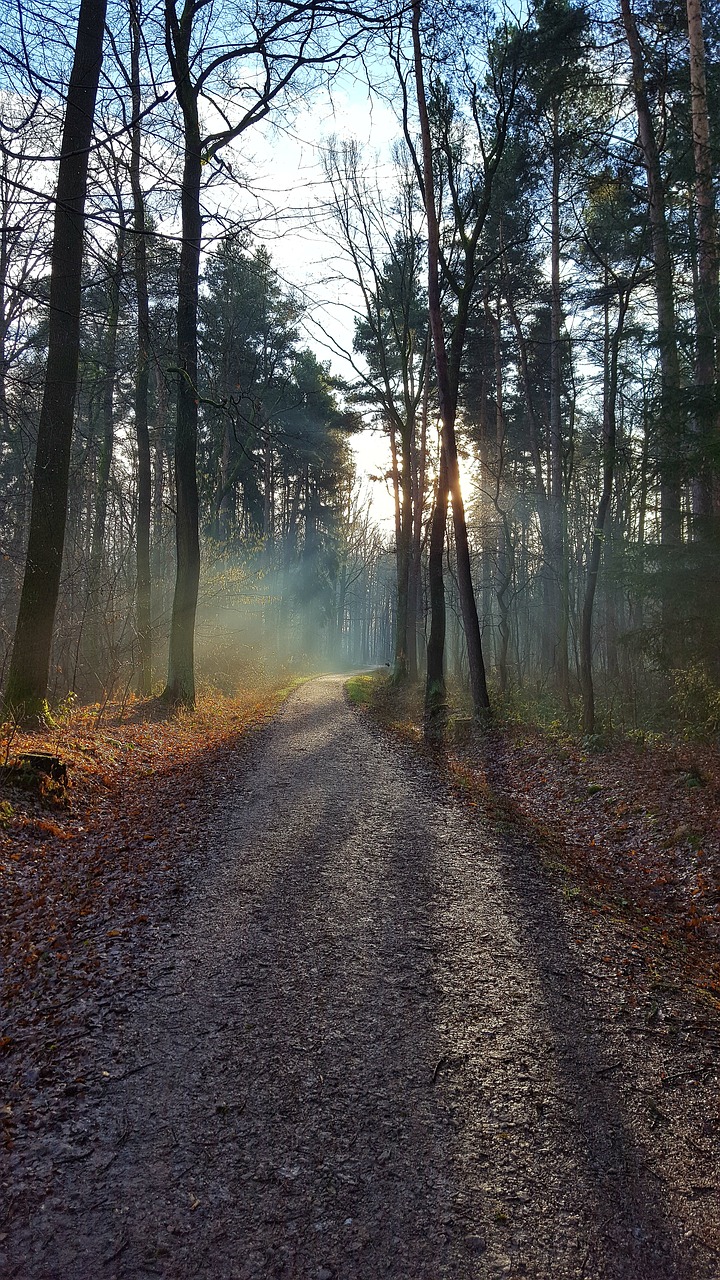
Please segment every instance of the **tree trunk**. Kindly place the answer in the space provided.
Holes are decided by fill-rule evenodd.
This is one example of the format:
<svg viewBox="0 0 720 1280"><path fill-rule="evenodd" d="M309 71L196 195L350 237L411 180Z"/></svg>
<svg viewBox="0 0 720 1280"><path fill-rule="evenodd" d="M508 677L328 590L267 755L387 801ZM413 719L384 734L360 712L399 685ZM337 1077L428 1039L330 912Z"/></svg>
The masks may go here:
<svg viewBox="0 0 720 1280"><path fill-rule="evenodd" d="M568 615L563 467L563 441L561 404L562 374L561 352L562 348L561 328L562 320L560 231L560 132L559 103L556 99L553 117L552 177L551 208L551 324L550 347L550 415L549 430L550 452L550 552L551 621L553 630L554 673L559 693L566 710L569 706Z"/></svg>
<svg viewBox="0 0 720 1280"><path fill-rule="evenodd" d="M265 544L266 554L271 562L274 550L274 474L272 444L269 427L267 429L263 460L263 535Z"/></svg>
<svg viewBox="0 0 720 1280"><path fill-rule="evenodd" d="M89 640L86 651L90 666L90 688L95 696L100 696L107 685L106 674L102 671L101 634L101 584L105 543L110 475L115 438L114 401L117 370L117 343L126 232L123 215L121 210L115 260L110 272L103 395L102 428L95 491L95 506L89 558L88 622Z"/></svg>
<svg viewBox="0 0 720 1280"><path fill-rule="evenodd" d="M621 0L621 10L632 63L633 83L639 133L648 185L648 207L652 238L658 318L658 344L661 375L661 438L660 455L661 485L661 534L663 543L669 547L679 544L681 537L680 471L679 458L681 437L680 406L681 381L677 339L671 256L667 226L665 196L657 144L645 79L642 49L630 0Z"/></svg>
<svg viewBox="0 0 720 1280"><path fill-rule="evenodd" d="M26 568L5 695L5 708L16 716L28 718L41 713L47 690L49 665L62 565L67 511L69 468L79 354L82 256L89 153L102 60L107 0L81 0L74 58L68 89L57 183L51 268L48 352L33 479L32 506Z"/></svg>
<svg viewBox="0 0 720 1280"><path fill-rule="evenodd" d="M139 72L140 16L139 0L131 3L131 73L133 126L132 130L130 175L133 200L134 260L137 303L137 353L135 379L135 428L138 456L138 484L136 534L136 571L138 655L138 692L145 696L150 695L152 683L152 634L150 546L152 488L149 425L150 335L145 207L140 178L140 161L141 139L140 117L141 105Z"/></svg>
<svg viewBox="0 0 720 1280"><path fill-rule="evenodd" d="M162 697L169 705L193 708L195 701L194 640L200 571L199 524L196 458L198 419L197 384L197 317L202 224L200 201L202 159L197 97L190 80L189 53L192 15L186 11L174 30L174 51L173 66L177 95L183 114L185 137L181 200L182 242L179 270L177 328L178 379L175 448L176 524L176 577L171 620L167 682Z"/></svg>
<svg viewBox="0 0 720 1280"><path fill-rule="evenodd" d="M397 572L398 578L396 626L397 630L394 680L403 682L408 679L409 669L410 591L413 521L412 467L410 433L414 424L404 423L401 433L401 469L399 477L399 496L400 502L397 547Z"/></svg>
<svg viewBox="0 0 720 1280"><path fill-rule="evenodd" d="M425 485L427 428L429 401L429 348L426 353L422 398L420 438L419 448L417 441L417 421L415 421L411 445L413 526L408 598L408 675L411 682L418 680L418 620L421 603L422 528Z"/></svg>
<svg viewBox="0 0 720 1280"><path fill-rule="evenodd" d="M497 652L497 668L500 693L504 696L508 688L508 655L510 639L510 606L508 596L511 585L512 544L509 534L507 514L502 505L501 498L502 494L505 440L504 390L502 352L501 302L498 295L497 304L497 314L494 315L486 298L486 313L493 335L495 374L497 474L494 504L498 521L497 550L497 568L495 590L498 613L498 625L499 641Z"/></svg>
<svg viewBox="0 0 720 1280"><path fill-rule="evenodd" d="M428 231L428 309L434 349L447 484L452 503L460 603L467 648L470 682L475 716L486 721L490 712L490 703L487 689L479 623L472 579L467 528L459 472L455 425L457 387L452 388L444 331L440 292L440 236L435 197L432 146L425 90L420 42L420 0L413 0L413 41L416 89L421 131L425 207ZM456 356L461 350L463 335L456 331Z"/></svg>
<svg viewBox="0 0 720 1280"><path fill-rule="evenodd" d="M161 597L160 603L155 601L156 613L164 611L163 590L167 567L163 536L164 511L165 469L168 460L167 453L167 386L164 372L159 362L154 362L153 378L155 403L153 439L153 484L151 546L152 550L151 569L151 577L156 583L158 587L157 595Z"/></svg>
<svg viewBox="0 0 720 1280"><path fill-rule="evenodd" d="M550 502L545 481L541 432L548 425L538 421L534 408L527 345L521 322L514 304L510 288L506 285L506 298L509 312L517 338L519 362L524 392L525 408L529 433L529 444L533 466L535 495L544 561L540 577L542 596L541 634L540 638L541 664L546 670L552 668L555 637L552 622L550 567L552 560L552 523L550 513ZM542 433L546 435L550 432L546 430Z"/></svg>
<svg viewBox="0 0 720 1280"><path fill-rule="evenodd" d="M4 155L0 160L0 180L2 184L2 210L0 214L0 426L2 430L2 436L5 441L10 441L11 430L7 399L7 377L8 371L7 342L10 325L10 321L7 311L7 298L8 272L12 256L12 248L9 223L10 211L10 200L6 198L6 190L11 187L6 170L8 160Z"/></svg>
<svg viewBox="0 0 720 1280"><path fill-rule="evenodd" d="M697 233L697 278L695 284L696 348L695 368L696 415L703 458L715 458L715 468L705 464L694 488L695 495L694 512L703 532L713 512L712 471L718 472L716 449L720 425L715 398L718 364L717 334L720 328L718 293L718 251L716 231L716 213L708 110L702 9L701 0L687 0L694 165L695 169L695 202Z"/></svg>
<svg viewBox="0 0 720 1280"><path fill-rule="evenodd" d="M592 665L592 634L594 605L602 553L607 514L612 496L615 470L617 433L616 412L618 385L618 353L629 300L629 294L620 295L617 321L614 332L610 334L608 290L606 279L605 303L603 426L603 484L592 539L581 619L580 634L580 675L583 704L582 733L589 735L595 732L595 704Z"/></svg>
<svg viewBox="0 0 720 1280"><path fill-rule="evenodd" d="M397 600L393 682L403 683L407 677L407 639L409 555L408 530L405 521L405 479L400 473L397 444L397 428L394 420L391 416L388 424L391 455L395 524ZM403 469L405 464L405 432L401 439Z"/></svg>
<svg viewBox="0 0 720 1280"><path fill-rule="evenodd" d="M428 586L431 620L427 651L427 663L424 711L424 725L425 737L429 740L436 740L442 737L447 709L446 704L445 665L446 607L443 572L448 500L447 473L444 449L441 448L440 465L431 526L428 566Z"/></svg>

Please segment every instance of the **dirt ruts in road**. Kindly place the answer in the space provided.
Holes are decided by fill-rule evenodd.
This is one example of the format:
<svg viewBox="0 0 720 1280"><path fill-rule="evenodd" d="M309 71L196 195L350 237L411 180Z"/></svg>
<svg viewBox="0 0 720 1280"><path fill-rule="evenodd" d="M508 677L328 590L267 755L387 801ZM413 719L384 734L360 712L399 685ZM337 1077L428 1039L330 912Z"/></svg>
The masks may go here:
<svg viewBox="0 0 720 1280"><path fill-rule="evenodd" d="M115 1053L98 1037L85 1128L50 1167L44 1200L21 1199L0 1243L0 1274L22 1280L252 1280L263 1277L343 1280L535 1277L539 1280L712 1280L720 1271L713 1230L717 1193L717 1096L698 1074L691 1087L660 1091L675 1048L602 973L602 924L587 924L574 904L563 902L522 840L471 815L448 793L435 766L378 733L344 700L341 680L327 677L297 690L227 786L227 807L207 863L197 867L172 934L154 956L147 990L119 995L112 1032Z"/></svg>

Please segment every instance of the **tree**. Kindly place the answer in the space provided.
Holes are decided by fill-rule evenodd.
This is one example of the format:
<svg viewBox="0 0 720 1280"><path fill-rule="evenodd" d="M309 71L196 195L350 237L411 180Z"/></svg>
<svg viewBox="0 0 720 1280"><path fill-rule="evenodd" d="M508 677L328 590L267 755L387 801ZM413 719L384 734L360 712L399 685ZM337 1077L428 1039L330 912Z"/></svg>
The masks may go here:
<svg viewBox="0 0 720 1280"><path fill-rule="evenodd" d="M147 254L147 220L141 180L141 104L140 66L141 16L139 0L130 0L131 80L131 99L132 121L130 175L133 205L134 263L137 315L137 350L134 399L135 430L138 456L138 486L136 532L136 566L137 628L139 647L138 689L144 695L151 693L152 673L152 614L150 548L152 497L149 416L151 344Z"/></svg>
<svg viewBox="0 0 720 1280"><path fill-rule="evenodd" d="M595 698L593 678L593 614L607 523L614 487L618 452L617 427L620 374L620 352L628 313L643 259L643 237L638 235L632 208L632 198L619 175L606 171L588 194L585 224L587 255L599 269L600 280L596 293L603 315L602 368L601 487L591 538L580 624L579 649L580 681L583 705L582 726L585 735L595 733Z"/></svg>
<svg viewBox="0 0 720 1280"><path fill-rule="evenodd" d="M435 170L435 154L425 84L420 0L414 0L412 8L412 38L415 92L420 125L421 159L416 164L428 225L428 310L434 350L439 409L442 426L442 457L431 537L444 538L445 531L442 513L451 498L460 601L467 649L474 713L480 720L487 720L490 709L477 608L473 585L468 535L459 470L455 424L464 347L471 304L478 277L477 248L490 207L493 181L499 167L516 98L518 69L516 34L500 27L488 49L494 109L488 109L467 65L464 70L479 156L479 171L462 173L462 141L452 137L453 109L449 96L435 95L440 150L454 222L454 242L458 244L458 264L452 265L450 255L442 253ZM444 705L444 607L441 603L442 585L431 576L429 592L439 611L437 625L431 628L426 689L427 726L431 735L433 721ZM441 288L441 270L454 295L456 307L451 326L450 343L446 341ZM441 569L442 553L431 547L431 559L435 574ZM406 126L406 137L413 148Z"/></svg>
<svg viewBox="0 0 720 1280"><path fill-rule="evenodd" d="M657 309L657 336L661 383L660 407L661 527L663 542L671 547L681 542L680 453L683 430L681 418L681 378L671 251L666 208L666 195L660 161L660 156L646 80L643 53L635 15L630 0L620 0L623 23L630 53L639 139L647 178L648 212L652 235Z"/></svg>
<svg viewBox="0 0 720 1280"><path fill-rule="evenodd" d="M34 396L26 378L37 322L47 303L46 275L49 246L45 220L46 202L42 192L30 193L37 164L34 152L47 146L46 129L39 134L27 128L24 110L4 97L0 128L0 495L0 538L3 550L0 574L6 581L8 594L14 593L26 548L26 513L30 489L26 457L35 448ZM16 602L3 597L1 609L8 627L16 614Z"/></svg>
<svg viewBox="0 0 720 1280"><path fill-rule="evenodd" d="M705 461L704 471L695 487L695 514L706 527L713 512L713 472L717 476L720 466L718 454L720 429L720 410L717 399L717 384L720 379L718 335L720 328L719 272L715 198L709 116L703 17L701 0L687 0L693 154L695 177L695 205L697 240L697 267L695 291L696 344L695 363L696 411Z"/></svg>
<svg viewBox="0 0 720 1280"><path fill-rule="evenodd" d="M32 505L26 567L4 700L6 710L25 719L41 713L46 695L52 636L59 589L67 513L67 490L79 351L81 299L81 279L88 166L96 102L103 56L103 43L107 0L81 0L72 70L68 87L57 180L51 266L49 343L33 481Z"/></svg>
<svg viewBox="0 0 720 1280"><path fill-rule="evenodd" d="M424 448L417 452L418 416L427 374L427 320L420 278L424 248L416 227L416 190L404 156L395 155L399 182L390 202L368 184L362 172L358 150L354 144L334 145L330 149L324 167L333 189L332 212L342 250L352 263L353 279L362 295L362 309L355 322L354 350L364 357L365 365L358 370L357 401L374 407L390 441L396 520L397 601L395 625L394 681L401 682L417 673L416 631L417 591L412 537L421 519L422 495L418 489L417 472L424 462Z"/></svg>
<svg viewBox="0 0 720 1280"><path fill-rule="evenodd" d="M169 647L168 674L163 699L170 705L193 706L195 697L194 636L200 569L196 459L198 420L198 365L197 332L198 288L202 235L201 192L203 167L254 125L262 121L304 73L321 70L330 73L349 52L352 41L365 22L352 8L319 0L275 0L268 6L253 3L224 9L218 19L204 0L166 0L166 47L183 123L183 170L181 191L182 243L178 292L177 413L175 447L177 568ZM224 126L203 133L200 103L212 101Z"/></svg>
<svg viewBox="0 0 720 1280"><path fill-rule="evenodd" d="M265 536L272 543L272 481L267 472L272 470L273 441L278 413L287 398L297 354L299 307L297 301L280 283L266 248L250 249L245 236L229 234L209 260L203 278L204 287L199 309L201 376L208 393L202 405L203 430L201 438L201 491L211 512L209 532L218 542L236 544L243 537Z"/></svg>
<svg viewBox="0 0 720 1280"><path fill-rule="evenodd" d="M102 628L101 587L111 469L116 436L115 397L117 375L118 341L122 288L125 274L126 224L116 173L114 182L117 205L118 226L114 244L106 261L100 264L108 285L102 290L106 297L106 321L101 362L102 394L102 420L97 473L95 485L95 507L88 567L89 661L95 693L98 697L104 689L101 648L99 635Z"/></svg>
<svg viewBox="0 0 720 1280"><path fill-rule="evenodd" d="M528 72L529 108L534 122L533 137L538 142L541 159L548 172L550 229L549 396L548 428L549 456L545 539L548 609L546 621L546 656L565 706L569 706L570 687L568 641L569 623L568 577L566 541L566 460L568 452L568 418L566 374L571 358L569 340L564 323L561 265L563 254L563 184L572 165L588 147L589 103L594 85L587 63L588 43L588 14L582 4L576 5L567 0L542 0L534 9L535 24L528 46Z"/></svg>

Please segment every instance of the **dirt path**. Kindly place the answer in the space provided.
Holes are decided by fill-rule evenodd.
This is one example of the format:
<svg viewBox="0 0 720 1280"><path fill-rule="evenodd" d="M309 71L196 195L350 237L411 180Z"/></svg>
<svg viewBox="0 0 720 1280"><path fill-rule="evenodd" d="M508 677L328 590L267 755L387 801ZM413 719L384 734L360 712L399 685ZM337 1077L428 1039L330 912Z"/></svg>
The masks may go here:
<svg viewBox="0 0 720 1280"><path fill-rule="evenodd" d="M600 924L591 925L547 883L518 839L488 830L446 793L433 767L374 731L344 700L338 678L304 685L258 742L250 767L228 781L227 829L217 831L217 858L190 887L183 912L156 953L142 990L118 994L114 1026L96 1038L94 1072L83 1106L44 1138L49 1179L42 1204L20 1194L0 1244L0 1275L21 1280L146 1280L249 1280L256 1277L338 1280L477 1278L712 1280L720 1274L716 1237L718 1103L705 1040L657 1025L602 973ZM683 1079L663 1087L680 1052Z"/></svg>

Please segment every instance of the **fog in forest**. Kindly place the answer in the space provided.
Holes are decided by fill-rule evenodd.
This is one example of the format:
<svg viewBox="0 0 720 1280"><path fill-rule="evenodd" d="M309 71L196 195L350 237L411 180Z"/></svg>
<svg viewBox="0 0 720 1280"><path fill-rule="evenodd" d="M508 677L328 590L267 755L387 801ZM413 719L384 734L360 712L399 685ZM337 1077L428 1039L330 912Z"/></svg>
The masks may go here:
<svg viewBox="0 0 720 1280"><path fill-rule="evenodd" d="M188 37L195 51L191 79L177 82L179 27L148 33L114 13L78 33L74 55L92 81L93 109L77 111L70 44L45 48L45 13L30 6L9 20L4 68L0 200L0 667L6 712L34 714L70 691L90 700L161 691L169 705L193 706L196 681L230 690L279 671L308 672L390 664L395 683L421 686L442 711L448 680L481 720L492 710L606 731L720 726L720 621L714 582L720 542L718 415L720 304L717 230L718 36L716 15L691 2L670 26L652 4L637 15L628 0L603 17L565 1L527 5L521 20L504 10L468 5L460 26L446 5L441 31L417 5L388 15L332 9L307 61L307 7L279 4L279 21L244 44L218 5ZM390 496L390 521L376 521L350 444L370 428L384 440L375 472ZM34 110L37 58L43 62L43 112ZM86 191L71 212L63 194L67 180Z"/></svg>
<svg viewBox="0 0 720 1280"><path fill-rule="evenodd" d="M394 586L390 573L380 600L384 626L372 625L373 602L370 596L376 584L358 581L346 597L341 614L337 588L329 591L313 570L301 565L282 572L271 567L249 574L246 566L229 569L223 564L223 574L202 576L196 635L196 648L199 679L231 695L244 686L282 675L294 676L327 672L344 672L360 667L383 664L392 658L389 607Z"/></svg>

